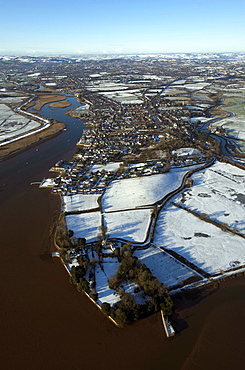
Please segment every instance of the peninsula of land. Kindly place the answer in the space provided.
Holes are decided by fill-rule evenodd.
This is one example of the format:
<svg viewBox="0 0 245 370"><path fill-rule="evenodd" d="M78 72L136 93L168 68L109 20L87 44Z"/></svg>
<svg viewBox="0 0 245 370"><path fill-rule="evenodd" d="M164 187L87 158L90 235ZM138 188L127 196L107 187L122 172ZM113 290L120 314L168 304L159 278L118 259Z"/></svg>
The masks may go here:
<svg viewBox="0 0 245 370"><path fill-rule="evenodd" d="M173 302L176 294L209 284L214 285L221 279L243 273L245 264L244 243L245 218L244 173L244 79L240 59L217 60L210 58L206 63L196 59L180 60L173 58L170 69L168 60L163 58L138 60L130 59L107 61L86 60L74 63L71 70L66 66L66 75L60 64L58 73L45 76L43 72L26 75L35 83L27 85L34 95L21 100L15 107L16 113L33 118L33 109L38 112L46 104L52 103L53 109L62 109L70 104L61 93L72 93L80 103L69 114L86 122L86 128L77 144L72 161L61 160L50 169L56 176L43 181L40 187L51 187L53 192L61 195L63 204L62 211L56 234L57 251L78 290L84 292L110 317L120 326L161 310L163 314L171 317ZM37 120L24 123L25 135L31 136L32 129L44 134L55 125L54 121L38 116ZM1 126L5 128L4 141L19 142L21 137L10 134L17 128L7 116ZM2 117L13 107L6 99L16 97L21 91L10 93L5 86L1 98ZM53 91L36 92L41 81L46 81L46 88L51 85ZM6 147L6 142L2 141L2 147ZM231 105L232 114L227 112ZM27 90L22 83L22 89Z"/></svg>

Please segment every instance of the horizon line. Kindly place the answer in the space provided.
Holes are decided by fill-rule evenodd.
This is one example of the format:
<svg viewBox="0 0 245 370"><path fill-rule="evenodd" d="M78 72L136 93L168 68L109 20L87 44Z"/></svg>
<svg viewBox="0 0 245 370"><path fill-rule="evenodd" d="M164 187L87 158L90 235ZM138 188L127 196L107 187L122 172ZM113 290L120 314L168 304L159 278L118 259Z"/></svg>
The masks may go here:
<svg viewBox="0 0 245 370"><path fill-rule="evenodd" d="M18 57L27 56L31 57L42 56L77 56L75 57L89 56L93 55L94 56L124 56L133 55L131 56L150 55L164 55L185 54L189 55L198 54L204 55L211 54L209 55L216 54L245 54L245 51L192 51L194 52L187 51L165 52L119 52L121 53L115 52L90 52L86 53L72 52L49 52L29 51L25 52L19 51L13 52L15 51L7 51L0 50L0 57L9 56Z"/></svg>

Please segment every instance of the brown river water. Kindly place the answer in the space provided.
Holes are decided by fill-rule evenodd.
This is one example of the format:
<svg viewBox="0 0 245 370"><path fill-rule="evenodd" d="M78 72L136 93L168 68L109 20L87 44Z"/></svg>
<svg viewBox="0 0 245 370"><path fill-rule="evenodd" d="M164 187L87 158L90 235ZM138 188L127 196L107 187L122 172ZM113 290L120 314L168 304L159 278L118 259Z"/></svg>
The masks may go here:
<svg viewBox="0 0 245 370"><path fill-rule="evenodd" d="M219 289L205 297L205 293L194 301L182 299L176 303L176 325L182 331L170 341L165 338L160 313L149 317L123 329L116 328L98 309L91 301L77 291L69 282L68 275L58 258L51 258L53 224L58 218L60 206L59 197L51 194L49 190L42 190L30 183L49 175L48 170L58 159L71 159L77 137L68 142L69 129L59 136L0 163L0 205L1 223L0 292L1 296L0 313L0 363L2 369L60 369L64 370L85 369L213 369L243 369L245 365L244 347L245 341L245 276L222 283Z"/></svg>

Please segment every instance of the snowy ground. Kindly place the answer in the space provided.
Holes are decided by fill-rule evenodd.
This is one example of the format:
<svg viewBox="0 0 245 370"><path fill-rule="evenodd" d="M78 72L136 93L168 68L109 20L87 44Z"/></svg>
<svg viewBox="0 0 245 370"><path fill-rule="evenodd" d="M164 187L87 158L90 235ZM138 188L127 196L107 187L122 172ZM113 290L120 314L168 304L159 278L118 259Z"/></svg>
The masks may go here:
<svg viewBox="0 0 245 370"><path fill-rule="evenodd" d="M117 269L119 265L116 261L103 263L104 272L97 263L96 267L95 276L96 284L96 288L98 295L98 302L100 305L104 302L106 302L112 305L120 301L120 297L118 293L114 290L110 289L108 286L108 280L111 276L116 274Z"/></svg>
<svg viewBox="0 0 245 370"><path fill-rule="evenodd" d="M74 194L76 195L67 196L63 196L64 207L64 211L67 212L83 211L92 209L97 208L99 206L97 201L99 196L94 194L85 194L87 195L79 194Z"/></svg>
<svg viewBox="0 0 245 370"><path fill-rule="evenodd" d="M197 117L193 117L189 119L191 123L196 123L194 122L200 121L201 123L205 123L211 120L211 118L201 116L199 117L198 115ZM184 120L188 120L185 116L183 119Z"/></svg>
<svg viewBox="0 0 245 370"><path fill-rule="evenodd" d="M220 127L220 126L227 130L229 136L243 140L245 140L245 119L244 115L241 115L237 114L237 115L214 122L211 126L214 127ZM229 108L226 109L229 110Z"/></svg>
<svg viewBox="0 0 245 370"><path fill-rule="evenodd" d="M93 165L90 170L91 170L91 172L101 171L104 170L108 172L112 171L113 172L118 170L120 166L121 163L122 165L122 162L110 162L105 165Z"/></svg>
<svg viewBox="0 0 245 370"><path fill-rule="evenodd" d="M194 182L192 188L187 190L174 201L177 203L182 204L186 207L199 213L206 213L211 219L221 223L225 223L231 227L236 227L238 231L245 235L245 196L244 192L245 186L245 171L229 164L216 162L213 166L197 173L192 176Z"/></svg>
<svg viewBox="0 0 245 370"><path fill-rule="evenodd" d="M40 123L37 122L29 119L12 111L9 107L3 104L0 104L0 142L3 142L5 140L10 139L17 136L20 136L39 127L40 127Z"/></svg>
<svg viewBox="0 0 245 370"><path fill-rule="evenodd" d="M141 291L137 293L134 292L134 289L139 287L138 286L138 285L132 282L128 281L126 284L125 281L122 285L124 290L125 290L125 293L132 294L130 295L134 296L135 302L137 304L145 304L146 299L145 298L144 293Z"/></svg>
<svg viewBox="0 0 245 370"><path fill-rule="evenodd" d="M87 89L91 91L96 91L96 92L108 90L106 91L115 91L121 89L121 90L129 88L123 84L119 83L103 81L99 81L101 82L95 82L93 85L87 86Z"/></svg>
<svg viewBox="0 0 245 370"><path fill-rule="evenodd" d="M87 243L96 241L99 233L99 229L101 225L101 213L99 212L90 212L90 213L71 215L66 216L66 221L68 230L72 230L74 233L74 237L79 238L86 238Z"/></svg>
<svg viewBox="0 0 245 370"><path fill-rule="evenodd" d="M189 278L201 277L198 273L163 251L160 246L173 251L185 258L191 263L210 274L223 274L234 268L245 265L245 243L243 238L204 221L182 209L180 209L168 202L159 214L154 235L154 245L142 250L138 249L134 253L142 263L149 267L155 277L170 289L186 283ZM99 211L66 216L68 230L74 230L74 237L84 237L89 242L97 241L103 216L109 238L121 238L131 242L144 243L150 223L153 209L151 205L179 186L186 172L201 165L188 167L172 169L169 173L115 181L111 183L102 197L102 215ZM225 163L217 162L210 167L195 173L192 177L194 185L175 196L171 200L199 214L204 213L211 219L220 223L224 223L240 232L245 234L245 172L237 167ZM119 264L116 258L104 258L102 268L97 264L96 271L96 289L98 293L98 303L108 302L113 305L120 300L118 293L108 288L108 280L111 275L115 275ZM99 195L86 195L78 194L64 197L65 207L66 212L88 210L98 207L97 199ZM134 295L135 284L129 282L124 284L125 291L133 294L138 304L142 301L142 295ZM74 259L73 264L78 264Z"/></svg>
<svg viewBox="0 0 245 370"><path fill-rule="evenodd" d="M13 111L7 106L4 104L0 104L0 146L6 145L6 144L23 138L38 132L42 131L50 126L49 120L41 117L38 117L33 114L29 112L24 112L30 119ZM17 111L21 112L21 107L27 103L23 103L20 107L17 108ZM38 121L42 121L43 125L36 121L31 118L38 119Z"/></svg>
<svg viewBox="0 0 245 370"><path fill-rule="evenodd" d="M46 178L48 179L44 179L40 185L39 187L42 188L51 187L51 188L55 185L54 178Z"/></svg>
<svg viewBox="0 0 245 370"><path fill-rule="evenodd" d="M177 208L173 206L169 206L166 211L161 213L158 222L154 242L158 246L163 246L178 253L192 263L211 274L221 273L234 267L245 265L245 256L244 239L231 233L222 231L221 229L211 224L202 221L188 212Z"/></svg>
<svg viewBox="0 0 245 370"><path fill-rule="evenodd" d="M141 93L140 95L135 93L136 91L133 93L128 90L127 91L123 92L125 91L106 92L100 93L110 99L114 100L121 103L122 104L142 104L144 100L140 99Z"/></svg>
<svg viewBox="0 0 245 370"><path fill-rule="evenodd" d="M119 264L116 259L108 258L104 258L103 265L103 271L97 263L95 274L96 284L96 290L98 294L98 302L100 305L104 302L110 303L112 305L120 301L120 297L118 293L114 290L110 289L108 286L108 280L112 275L116 275L117 267L118 269ZM145 304L145 299L142 292L136 293L134 291L135 288L138 287L135 283L128 281L129 282L124 281L121 285L125 292L133 295L137 304Z"/></svg>
<svg viewBox="0 0 245 370"><path fill-rule="evenodd" d="M161 211L157 223L154 238L154 243L161 248L161 246L174 251L185 258L190 262L211 274L216 274L245 264L245 243L243 238L235 235L227 231L226 232L215 226L200 219L186 211L169 204L166 208ZM238 197L244 202L244 171L228 164L218 162L211 167L198 173L193 175L194 181L194 186L189 190L184 192L184 197L178 194L173 200L177 203L182 203L185 207L193 209L197 213L206 212L210 218L220 221L224 221L232 226L234 225L242 232L244 232L245 209Z"/></svg>
<svg viewBox="0 0 245 370"><path fill-rule="evenodd" d="M199 156L203 154L197 149L193 148L180 148L172 151L171 150L171 154L176 154L178 156Z"/></svg>
<svg viewBox="0 0 245 370"><path fill-rule="evenodd" d="M135 178L125 179L119 181L115 181L110 184L102 198L102 208L104 212L108 212L118 210L132 209L146 205L150 205L161 199L166 195L180 186L185 173L194 168L194 166L184 168L172 169L167 173Z"/></svg>
<svg viewBox="0 0 245 370"><path fill-rule="evenodd" d="M160 249L150 246L149 248L141 250L136 250L133 255L137 256L141 263L146 265L151 271L154 276L161 282L169 288L173 287L179 284L192 277L198 276L195 272L172 257Z"/></svg>
<svg viewBox="0 0 245 370"><path fill-rule="evenodd" d="M0 100L0 104L7 104L18 103L23 102L21 101L27 97L21 96L14 96L14 93L11 92L8 94L12 96L1 97Z"/></svg>
<svg viewBox="0 0 245 370"><path fill-rule="evenodd" d="M109 213L104 214L105 222L106 227L107 225L107 231L110 238L121 238L131 242L139 242L143 243L146 238L148 229L150 225L151 219L152 209L141 209L139 210L134 210L117 212Z"/></svg>
<svg viewBox="0 0 245 370"><path fill-rule="evenodd" d="M184 86L186 89L193 90L200 90L210 85L210 83L202 82L198 82L200 83L185 84Z"/></svg>

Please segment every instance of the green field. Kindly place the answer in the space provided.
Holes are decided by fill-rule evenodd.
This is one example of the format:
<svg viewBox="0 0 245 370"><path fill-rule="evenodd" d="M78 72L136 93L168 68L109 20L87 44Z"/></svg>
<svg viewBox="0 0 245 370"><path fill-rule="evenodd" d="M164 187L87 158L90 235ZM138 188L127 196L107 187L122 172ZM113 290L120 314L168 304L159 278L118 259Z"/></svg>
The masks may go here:
<svg viewBox="0 0 245 370"><path fill-rule="evenodd" d="M245 152L245 96L241 96L241 94L227 93L223 93L225 106L224 104L221 108L224 111L229 112L234 114L233 116L224 118L214 123L212 126L217 127L222 126L227 132L229 137L234 138L240 139L236 143L241 152Z"/></svg>
<svg viewBox="0 0 245 370"><path fill-rule="evenodd" d="M233 113L237 115L245 115L245 97L239 96L229 96L228 94L226 95L225 96L225 102L228 102L232 104L226 105L221 109Z"/></svg>

